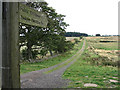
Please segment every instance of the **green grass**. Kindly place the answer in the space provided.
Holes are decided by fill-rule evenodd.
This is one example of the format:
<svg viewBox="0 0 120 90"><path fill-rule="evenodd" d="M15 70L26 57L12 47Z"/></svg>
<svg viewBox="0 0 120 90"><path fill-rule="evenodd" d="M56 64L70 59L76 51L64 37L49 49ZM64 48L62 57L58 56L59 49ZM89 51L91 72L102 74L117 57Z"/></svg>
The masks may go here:
<svg viewBox="0 0 120 90"><path fill-rule="evenodd" d="M76 56L71 58L71 59L66 62L65 63L58 66L59 67L53 68L53 69L46 72L43 72L47 74L59 69L67 65L72 61L74 60L72 59L75 59L77 55L76 53ZM83 43L83 40L80 45L80 47L76 47L79 51L82 47ZM79 45L78 44L78 46L79 46ZM78 54L79 54L79 53L78 52Z"/></svg>
<svg viewBox="0 0 120 90"><path fill-rule="evenodd" d="M84 87L85 82L86 83L91 83L96 84L99 86L96 88L106 88L111 87L116 88L118 84L119 83L113 83L109 82L110 79L114 80L118 80L113 78L114 77L118 77L118 69L115 67L101 66L91 65L91 63L86 61L85 58L87 57L84 55L86 53L88 53L87 49L85 51L77 61L72 65L64 72L63 77L65 79L70 79L72 81L68 86L68 88L78 88L76 87L85 88L87 87ZM97 57L96 55L92 54L91 53L92 57ZM87 48L88 44L86 47Z"/></svg>
<svg viewBox="0 0 120 90"><path fill-rule="evenodd" d="M93 44L94 48L107 50L118 50L118 43L116 42L109 43L111 42L107 43L95 43Z"/></svg>
<svg viewBox="0 0 120 90"><path fill-rule="evenodd" d="M66 60L73 56L82 46L83 45L83 41L81 42L80 43L75 45L74 49L66 53L62 54L61 55L51 59L45 60L41 62L36 63L38 62L34 63L24 63L20 65L20 74L22 74L33 71L39 70L45 68L47 68L54 65L61 63Z"/></svg>
<svg viewBox="0 0 120 90"><path fill-rule="evenodd" d="M112 37L107 37L105 38L94 38L86 40L95 48L98 49L111 50L118 50L118 42L116 41L117 40ZM98 41L102 41L100 40L105 41L103 40L108 41L112 41L110 40L115 41L117 42L105 42L107 43L104 42L102 43ZM107 38L108 38L108 39L107 40Z"/></svg>
<svg viewBox="0 0 120 90"><path fill-rule="evenodd" d="M21 74L33 71L39 70L45 68L47 68L54 65L62 62L71 57L71 55L67 53L64 54L66 55L61 55L54 58L50 59L40 62L36 63L38 62L34 63L29 63L21 64L20 68L20 72Z"/></svg>
<svg viewBox="0 0 120 90"><path fill-rule="evenodd" d="M43 73L47 74L50 73L61 68L65 66L73 60L73 59L70 60L66 62L67 63L62 64L59 66L55 68L53 68L53 69Z"/></svg>

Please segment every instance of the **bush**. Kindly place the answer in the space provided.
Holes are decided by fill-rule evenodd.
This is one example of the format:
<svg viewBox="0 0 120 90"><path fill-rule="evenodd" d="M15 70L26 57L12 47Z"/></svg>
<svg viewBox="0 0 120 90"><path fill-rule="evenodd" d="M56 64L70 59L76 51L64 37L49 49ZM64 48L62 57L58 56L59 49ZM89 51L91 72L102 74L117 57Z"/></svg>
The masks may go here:
<svg viewBox="0 0 120 90"><path fill-rule="evenodd" d="M23 60L27 60L27 58L28 54L27 49L23 49L21 52L21 59ZM31 52L31 59L36 59L37 55L39 54L38 50L34 50L32 51Z"/></svg>
<svg viewBox="0 0 120 90"><path fill-rule="evenodd" d="M84 37L80 36L80 40L81 39Z"/></svg>
<svg viewBox="0 0 120 90"><path fill-rule="evenodd" d="M41 49L40 54L42 55L42 59L45 55L46 57L46 55L48 52L49 51L45 48L42 48L42 51Z"/></svg>
<svg viewBox="0 0 120 90"><path fill-rule="evenodd" d="M79 44L77 43L80 42L77 38L73 39L75 40L75 44Z"/></svg>
<svg viewBox="0 0 120 90"><path fill-rule="evenodd" d="M34 50L33 52L32 50L32 58L35 59L36 59L37 55L39 54L38 50Z"/></svg>
<svg viewBox="0 0 120 90"><path fill-rule="evenodd" d="M19 57L23 60L27 60L27 49L26 48L22 50L20 54L21 57Z"/></svg>
<svg viewBox="0 0 120 90"><path fill-rule="evenodd" d="M97 65L107 66L111 66L115 67L119 65L120 63L119 61L115 61L108 59L108 57L101 56L95 57L91 57L91 55L87 53L84 53L84 54L86 58L83 60L87 60L86 61L91 63L89 64L95 65L99 66Z"/></svg>
<svg viewBox="0 0 120 90"><path fill-rule="evenodd" d="M74 45L72 42L68 41L66 41L65 51L67 51L71 49L73 49Z"/></svg>

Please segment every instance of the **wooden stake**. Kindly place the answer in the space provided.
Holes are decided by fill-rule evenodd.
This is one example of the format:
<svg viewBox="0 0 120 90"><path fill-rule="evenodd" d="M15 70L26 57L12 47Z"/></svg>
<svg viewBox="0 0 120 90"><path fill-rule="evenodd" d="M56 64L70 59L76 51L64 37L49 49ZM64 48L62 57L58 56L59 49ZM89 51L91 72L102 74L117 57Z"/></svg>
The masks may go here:
<svg viewBox="0 0 120 90"><path fill-rule="evenodd" d="M2 2L0 0L0 89L2 84L1 78L2 80Z"/></svg>
<svg viewBox="0 0 120 90"><path fill-rule="evenodd" d="M20 88L20 76L19 59L19 50L18 45L19 47L18 43L19 31L18 27L19 23L18 24L19 20L18 22L19 15L18 10L18 3L16 2L4 2L3 5L3 20L2 25L3 23L2 36L3 34L2 39L2 47L3 45L2 50L2 88Z"/></svg>

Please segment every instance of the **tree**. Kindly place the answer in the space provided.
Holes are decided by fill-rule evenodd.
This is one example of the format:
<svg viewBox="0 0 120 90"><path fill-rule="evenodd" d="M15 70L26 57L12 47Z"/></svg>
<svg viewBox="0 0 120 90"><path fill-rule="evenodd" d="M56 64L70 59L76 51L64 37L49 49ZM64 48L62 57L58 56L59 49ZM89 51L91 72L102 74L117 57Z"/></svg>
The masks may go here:
<svg viewBox="0 0 120 90"><path fill-rule="evenodd" d="M63 53L73 48L74 44L73 43L69 41L65 41L65 37L63 36L64 37L59 37L59 41L57 43L56 41L56 46L58 47L54 48L54 51L57 53Z"/></svg>
<svg viewBox="0 0 120 90"><path fill-rule="evenodd" d="M85 37L89 35L85 33L73 32L66 32L65 36L68 37L76 37L85 36Z"/></svg>
<svg viewBox="0 0 120 90"><path fill-rule="evenodd" d="M69 26L69 25L64 22L63 23L65 15L59 14L54 11L56 10L51 7L47 7L47 5L44 1L43 3L45 3L41 5L41 11L45 12L46 16L47 14L48 20L48 24L46 29L47 31L46 30L47 36L44 41L44 47L47 47L52 57L53 53L52 55L52 50L57 47L55 43L57 43L61 42L59 39L59 37L62 37L64 35L66 27ZM65 42L65 39L64 40Z"/></svg>
<svg viewBox="0 0 120 90"><path fill-rule="evenodd" d="M42 51L41 49L40 53L42 56L43 59L44 55L45 57L48 51L47 48L42 48Z"/></svg>
<svg viewBox="0 0 120 90"><path fill-rule="evenodd" d="M96 36L102 36L100 34L96 34Z"/></svg>
<svg viewBox="0 0 120 90"><path fill-rule="evenodd" d="M24 45L28 46L27 47L27 59L31 59L32 57L32 49L33 45L36 46L40 46L41 50L41 54L44 56L46 54L43 55L44 50L45 52L49 51L52 57L53 53L51 52L57 49L56 48L60 48L60 45L59 47L58 43L62 43L65 42L65 38L64 35L66 27L69 26L65 21L64 23L64 19L65 15L59 14L54 11L56 10L51 7L48 7L46 2L36 2L32 3L30 2L25 4L28 5L30 7L45 13L47 17L48 20L48 24L46 28L42 28L33 26L26 25L24 24L20 24L20 47ZM56 50L60 52L60 50ZM64 46L65 48L65 45Z"/></svg>

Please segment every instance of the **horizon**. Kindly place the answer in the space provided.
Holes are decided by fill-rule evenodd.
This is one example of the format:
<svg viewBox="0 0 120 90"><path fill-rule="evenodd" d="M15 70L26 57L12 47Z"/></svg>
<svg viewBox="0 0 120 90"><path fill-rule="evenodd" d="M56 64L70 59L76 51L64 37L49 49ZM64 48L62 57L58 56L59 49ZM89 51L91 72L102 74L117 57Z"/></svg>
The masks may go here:
<svg viewBox="0 0 120 90"><path fill-rule="evenodd" d="M66 31L69 32L82 32L95 35L97 33L101 34L102 35L108 34L109 35L117 35L118 33L118 1L120 0L102 0L98 1L94 0L83 0L85 1L80 0L76 0L75 2L67 0L54 1L52 0L45 0L48 4L48 6L53 7L56 11L57 13L61 14L66 15L65 20L66 24L67 23L71 25L67 27Z"/></svg>
<svg viewBox="0 0 120 90"><path fill-rule="evenodd" d="M99 34L105 36L106 35L106 36L111 35L111 36L115 35L119 35L119 34ZM78 33L82 33L86 34L88 33L80 32L71 31L72 32ZM93 34L89 34L87 35L91 35L95 36L97 34L98 34L100 33L97 33L94 35ZM66 31L66 32L70 32L70 31Z"/></svg>

